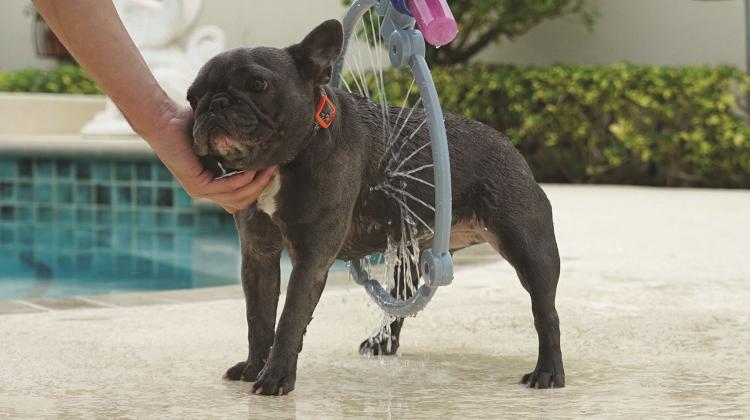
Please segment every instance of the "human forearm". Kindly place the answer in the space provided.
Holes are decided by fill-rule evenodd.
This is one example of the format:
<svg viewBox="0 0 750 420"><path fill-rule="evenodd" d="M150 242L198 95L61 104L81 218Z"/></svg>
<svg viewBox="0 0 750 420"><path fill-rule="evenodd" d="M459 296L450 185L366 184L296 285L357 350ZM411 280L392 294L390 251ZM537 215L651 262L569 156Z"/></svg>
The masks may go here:
<svg viewBox="0 0 750 420"><path fill-rule="evenodd" d="M162 146L155 144L162 138L159 134L177 111L177 107L157 83L123 25L112 2L108 0L34 0L34 4L61 41L81 65L98 82L117 105L136 131L155 147Z"/></svg>

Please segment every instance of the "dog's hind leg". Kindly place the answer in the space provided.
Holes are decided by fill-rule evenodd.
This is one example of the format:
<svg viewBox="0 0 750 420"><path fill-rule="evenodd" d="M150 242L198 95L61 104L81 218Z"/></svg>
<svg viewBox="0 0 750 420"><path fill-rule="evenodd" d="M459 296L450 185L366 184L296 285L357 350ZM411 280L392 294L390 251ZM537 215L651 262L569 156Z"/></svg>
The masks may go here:
<svg viewBox="0 0 750 420"><path fill-rule="evenodd" d="M360 344L359 349L360 354L377 356L378 355L395 355L399 347L400 333L404 322L404 318L396 318L387 325L382 326L380 330L372 336L366 339ZM405 275L406 267L402 264L401 266L394 268L394 280L393 285L389 291L390 295L399 299L408 299L412 297L418 284L419 274L418 268L412 264L407 264L411 272L411 278Z"/></svg>
<svg viewBox="0 0 750 420"><path fill-rule="evenodd" d="M502 202L489 203L483 218L487 228L486 238L514 267L523 286L530 294L535 327L538 335L539 353L535 369L522 377L521 383L535 388L564 387L565 379L560 344L559 320L555 305L556 290L560 272L560 260L554 232L552 213L549 201L539 186L534 183L529 189Z"/></svg>

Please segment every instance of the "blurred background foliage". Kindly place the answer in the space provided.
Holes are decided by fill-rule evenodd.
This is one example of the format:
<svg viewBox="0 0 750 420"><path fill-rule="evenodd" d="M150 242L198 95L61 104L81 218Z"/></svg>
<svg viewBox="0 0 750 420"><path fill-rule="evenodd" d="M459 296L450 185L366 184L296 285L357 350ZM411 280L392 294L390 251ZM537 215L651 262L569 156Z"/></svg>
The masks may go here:
<svg viewBox="0 0 750 420"><path fill-rule="evenodd" d="M585 0L450 0L450 7L459 26L458 36L453 42L438 49L429 47L426 58L430 66L463 64L468 62L489 45L522 35L546 19L564 17L575 20L592 29L598 11ZM353 0L342 0L342 4L349 6Z"/></svg>
<svg viewBox="0 0 750 420"><path fill-rule="evenodd" d="M445 109L486 123L508 134L530 163L538 179L545 182L604 183L649 185L750 188L750 127L745 110L750 78L737 68L699 66L673 67L621 64L598 66L578 66L564 65L531 67L508 65L466 64L476 53L474 46L522 34L547 17L572 16L590 26L596 14L586 7L585 0L497 0L471 1L453 0L451 5L462 27L461 38L449 46L433 52L433 75ZM98 94L102 91L79 67L64 65L52 71L30 69L12 73L0 73L0 91ZM394 69L386 71L385 86L389 98L403 98L412 80L411 75Z"/></svg>
<svg viewBox="0 0 750 420"><path fill-rule="evenodd" d="M90 94L102 94L100 87L90 79L86 72L77 66L67 64L50 71L35 69L26 69L15 72L0 72L0 92L22 92L45 93Z"/></svg>
<svg viewBox="0 0 750 420"><path fill-rule="evenodd" d="M437 67L431 70L444 109L485 123L507 134L528 160L538 180L544 182L627 184L645 185L750 188L750 127L742 106L750 85L750 77L736 68L699 66L668 67L622 64L601 66L574 66L568 65L529 67L506 65L481 65ZM404 98L411 85L412 75L398 70L389 70L384 74L386 98ZM375 78L367 80L371 91L377 91Z"/></svg>

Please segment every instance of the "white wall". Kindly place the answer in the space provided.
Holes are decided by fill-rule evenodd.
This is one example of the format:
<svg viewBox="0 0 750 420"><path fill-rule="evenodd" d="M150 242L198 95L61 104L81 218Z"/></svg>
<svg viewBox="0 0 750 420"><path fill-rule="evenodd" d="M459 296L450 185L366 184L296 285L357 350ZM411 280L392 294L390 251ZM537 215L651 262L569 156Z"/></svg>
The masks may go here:
<svg viewBox="0 0 750 420"><path fill-rule="evenodd" d="M687 0L591 0L602 11L594 32L590 33L582 26L563 19L546 22L513 42L504 42L485 51L480 57L487 61L538 64L558 63L597 64L624 61L639 63L674 65L689 64L729 64L745 68L744 17L743 0L709 1ZM204 0L203 10L196 24L217 24L228 33L228 47L264 45L282 47L298 41L314 26L326 19L340 17L344 13L339 0ZM0 69L16 69L29 66L50 67L54 62L35 58L31 37L31 17L23 15L23 9L30 4L30 0L0 0Z"/></svg>
<svg viewBox="0 0 750 420"><path fill-rule="evenodd" d="M227 34L228 48L261 45L283 47L299 41L315 26L325 20L343 16L344 10L339 0L275 0L271 1L255 0L204 0L202 11L195 25L214 24L224 29ZM0 0L0 70L12 70L28 67L36 67L47 68L54 67L55 61L48 59L40 59L35 56L31 32L31 15L23 11L31 4L30 0Z"/></svg>
<svg viewBox="0 0 750 420"><path fill-rule="evenodd" d="M56 62L50 59L40 59L36 57L32 36L32 14L25 11L31 6L30 0L0 0L0 70L13 70L26 67L51 68L55 66Z"/></svg>
<svg viewBox="0 0 750 420"><path fill-rule="evenodd" d="M669 65L704 64L729 64L745 69L745 24L743 0L710 1L686 0L592 0L601 13L593 33L588 32L582 25L571 22L571 18L553 20L542 24L513 42L504 42L485 51L481 57L485 60L514 63L535 64L566 63L571 64L601 64L623 61L646 64Z"/></svg>
<svg viewBox="0 0 750 420"><path fill-rule="evenodd" d="M227 34L227 42L229 48L244 46L261 46L284 47L300 41L311 30L325 20L333 18L341 19L345 10L341 5L340 0L274 0L270 1L258 0L204 0L202 12L196 24L215 24L222 28Z"/></svg>

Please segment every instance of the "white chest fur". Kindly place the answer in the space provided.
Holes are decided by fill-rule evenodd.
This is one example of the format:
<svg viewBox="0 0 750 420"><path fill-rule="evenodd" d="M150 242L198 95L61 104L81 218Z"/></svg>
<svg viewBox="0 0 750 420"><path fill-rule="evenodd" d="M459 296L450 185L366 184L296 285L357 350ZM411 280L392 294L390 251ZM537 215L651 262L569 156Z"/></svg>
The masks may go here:
<svg viewBox="0 0 750 420"><path fill-rule="evenodd" d="M271 216L277 211L277 202L276 197L281 187L281 175L277 173L260 195L257 200L257 208Z"/></svg>

